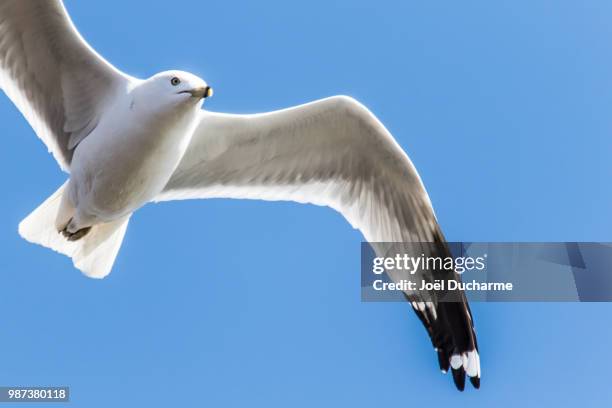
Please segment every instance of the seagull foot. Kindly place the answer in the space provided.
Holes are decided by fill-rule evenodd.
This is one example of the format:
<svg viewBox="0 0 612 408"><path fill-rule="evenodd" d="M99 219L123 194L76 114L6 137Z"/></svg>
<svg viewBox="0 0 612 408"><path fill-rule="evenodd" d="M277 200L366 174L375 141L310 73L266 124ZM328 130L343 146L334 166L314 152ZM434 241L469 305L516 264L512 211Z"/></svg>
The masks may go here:
<svg viewBox="0 0 612 408"><path fill-rule="evenodd" d="M68 239L68 241L76 241L82 238L90 232L91 228L92 227L89 227L83 228L73 233L68 231L67 227L64 228L64 229L60 231L62 235Z"/></svg>

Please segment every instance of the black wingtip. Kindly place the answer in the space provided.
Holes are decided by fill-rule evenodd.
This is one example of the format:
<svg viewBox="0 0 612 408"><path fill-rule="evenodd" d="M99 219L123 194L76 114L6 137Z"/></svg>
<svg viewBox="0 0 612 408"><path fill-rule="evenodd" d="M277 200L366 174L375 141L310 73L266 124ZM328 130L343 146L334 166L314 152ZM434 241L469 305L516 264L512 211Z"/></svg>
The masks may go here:
<svg viewBox="0 0 612 408"><path fill-rule="evenodd" d="M475 389L479 389L480 387L480 377L470 377L470 381L472 385L473 385Z"/></svg>
<svg viewBox="0 0 612 408"><path fill-rule="evenodd" d="M445 373L448 372L449 368L449 360L446 354L440 349L438 351L438 359L440 370Z"/></svg>
<svg viewBox="0 0 612 408"><path fill-rule="evenodd" d="M462 367L458 369L451 369L452 371L453 378L456 388L460 391L464 391L465 385L465 372Z"/></svg>

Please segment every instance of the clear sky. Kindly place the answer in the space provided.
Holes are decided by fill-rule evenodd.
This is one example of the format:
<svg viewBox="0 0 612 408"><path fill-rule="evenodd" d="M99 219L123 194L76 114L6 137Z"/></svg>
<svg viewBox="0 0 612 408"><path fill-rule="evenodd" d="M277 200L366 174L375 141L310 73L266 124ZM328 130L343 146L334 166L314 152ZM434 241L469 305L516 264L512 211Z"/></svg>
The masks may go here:
<svg viewBox="0 0 612 408"><path fill-rule="evenodd" d="M295 204L220 200L152 204L135 213L112 275L102 281L89 280L73 269L69 259L19 239L16 225L67 178L8 99L0 96L0 127L5 146L0 152L0 167L4 191L0 205L1 274L0 385L71 385L73 407L179 407L446 406L609 406L612 399L609 370L612 329L610 304L473 304L482 361L482 390L457 393L450 377L441 375L426 334L407 304L361 304L358 266L361 235L330 209ZM256 112L284 107L335 94L350 94L366 104L385 124L414 161L429 192L443 230L450 241L612 241L612 30L612 3L604 1L375 1L343 0L277 1L175 0L171 2L68 1L67 6L78 28L93 47L119 68L141 78L169 68L189 69L212 84L216 95L205 104L213 111Z"/></svg>

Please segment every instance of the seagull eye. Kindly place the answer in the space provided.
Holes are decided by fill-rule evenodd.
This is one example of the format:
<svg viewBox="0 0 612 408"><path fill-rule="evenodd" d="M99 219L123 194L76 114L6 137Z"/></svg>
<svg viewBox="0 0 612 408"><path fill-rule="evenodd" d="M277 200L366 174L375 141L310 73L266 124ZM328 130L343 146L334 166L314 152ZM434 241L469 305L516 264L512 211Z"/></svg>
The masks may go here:
<svg viewBox="0 0 612 408"><path fill-rule="evenodd" d="M172 85L175 86L179 85L181 82L179 78L177 77L173 77L170 82L171 82Z"/></svg>

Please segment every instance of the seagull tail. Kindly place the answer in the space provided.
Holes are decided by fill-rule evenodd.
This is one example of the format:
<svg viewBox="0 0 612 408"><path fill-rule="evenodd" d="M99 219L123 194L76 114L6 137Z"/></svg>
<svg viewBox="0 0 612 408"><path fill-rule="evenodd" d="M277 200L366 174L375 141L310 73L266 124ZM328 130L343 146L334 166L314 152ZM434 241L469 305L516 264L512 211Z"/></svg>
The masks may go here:
<svg viewBox="0 0 612 408"><path fill-rule="evenodd" d="M25 240L54 250L71 258L75 267L80 270L87 276L93 278L103 278L109 274L112 268L125 234L129 219L129 215L109 223L96 225L82 238L76 241L70 241L59 232L56 226L56 221L60 213L62 198L67 182L29 215L19 224L19 233Z"/></svg>

